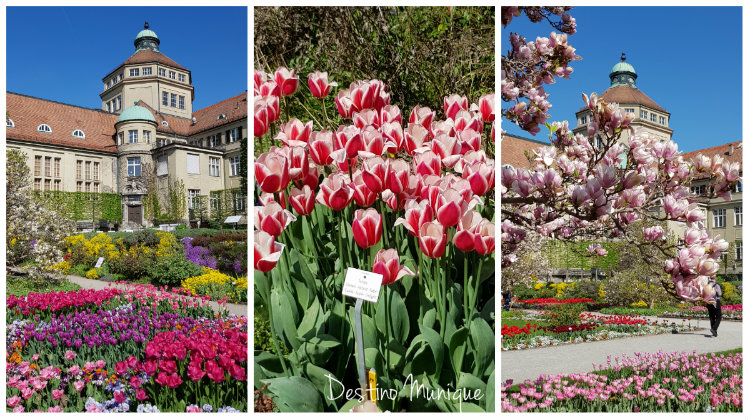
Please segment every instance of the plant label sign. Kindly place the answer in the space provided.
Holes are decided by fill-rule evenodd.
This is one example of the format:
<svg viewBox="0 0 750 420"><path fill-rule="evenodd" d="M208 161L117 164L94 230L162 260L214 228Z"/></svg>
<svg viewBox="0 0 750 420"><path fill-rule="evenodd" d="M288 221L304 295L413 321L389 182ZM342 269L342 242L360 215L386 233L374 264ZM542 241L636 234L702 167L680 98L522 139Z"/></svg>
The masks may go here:
<svg viewBox="0 0 750 420"><path fill-rule="evenodd" d="M382 283L382 275L380 274L348 267L342 291L343 295L372 302L377 302Z"/></svg>
<svg viewBox="0 0 750 420"><path fill-rule="evenodd" d="M104 261L104 257L99 257L95 266L95 268L101 268L102 265Z"/></svg>

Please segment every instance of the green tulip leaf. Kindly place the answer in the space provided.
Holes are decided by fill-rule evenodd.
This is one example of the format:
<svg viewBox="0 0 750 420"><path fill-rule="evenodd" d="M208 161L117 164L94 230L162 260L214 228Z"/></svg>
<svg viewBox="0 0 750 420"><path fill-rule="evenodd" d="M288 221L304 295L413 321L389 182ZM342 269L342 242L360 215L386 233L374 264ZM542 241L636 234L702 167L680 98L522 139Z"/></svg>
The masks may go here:
<svg viewBox="0 0 750 420"><path fill-rule="evenodd" d="M494 337L494 333L486 321L480 318L474 318L470 325L470 338L475 359L475 365L473 373L478 376L482 376L487 369L494 363L494 354L495 350Z"/></svg>
<svg viewBox="0 0 750 420"><path fill-rule="evenodd" d="M312 382L307 379L297 376L284 377L269 379L264 382L269 384L267 390L274 395L273 401L281 412L319 412L323 410L323 405L320 394Z"/></svg>
<svg viewBox="0 0 750 420"><path fill-rule="evenodd" d="M376 321L377 327L384 337L386 336L386 330L387 314L390 313L390 320L391 324L389 329L391 337L401 343L405 343L409 334L409 315L403 300L399 294L391 287L385 287L377 303L376 316ZM386 292L388 295L390 307L386 307Z"/></svg>

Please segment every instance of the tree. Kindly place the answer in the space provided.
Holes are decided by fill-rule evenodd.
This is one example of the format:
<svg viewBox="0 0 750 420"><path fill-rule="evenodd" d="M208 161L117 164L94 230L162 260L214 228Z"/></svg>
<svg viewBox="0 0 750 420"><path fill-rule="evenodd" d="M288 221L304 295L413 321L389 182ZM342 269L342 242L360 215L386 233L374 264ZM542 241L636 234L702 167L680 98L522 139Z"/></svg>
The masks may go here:
<svg viewBox="0 0 750 420"><path fill-rule="evenodd" d="M548 104L542 85L570 75L573 71L568 64L577 58L565 35L553 34L530 43L517 34L511 33L512 50L503 58L502 79L502 96L507 105L502 115L533 135L542 123L550 130L551 145L537 149L530 154L528 168L503 168L501 176L502 228L502 267L508 267L518 259L516 252L529 231L565 241L595 240L614 238L638 246L650 246L658 250L669 279L661 282L668 294L680 300L714 302L714 293L707 281L719 271L717 260L729 244L718 236L710 238L704 224L706 215L697 207L700 199L720 197L728 199L739 178L739 164L725 162L721 156L708 157L700 155L691 161L685 160L674 141L661 139L630 127L634 115L626 113L615 104L606 103L594 94L582 95L584 103L593 114L586 134L572 134L566 122L546 123ZM567 16L567 8L505 8L501 9L503 26L507 26L513 18L525 13L534 21L561 15L558 27L575 33L575 20ZM629 226L638 221L661 223L669 220L687 224L682 248L668 242L663 228L659 226L643 229L643 236L634 234ZM690 191L692 179L706 174L712 181L704 194L698 195ZM592 244L588 251L601 256L607 254L600 244ZM657 258L650 258L651 265L661 264ZM530 99L530 105L519 100L524 96ZM595 146L595 139L601 139L601 146Z"/></svg>

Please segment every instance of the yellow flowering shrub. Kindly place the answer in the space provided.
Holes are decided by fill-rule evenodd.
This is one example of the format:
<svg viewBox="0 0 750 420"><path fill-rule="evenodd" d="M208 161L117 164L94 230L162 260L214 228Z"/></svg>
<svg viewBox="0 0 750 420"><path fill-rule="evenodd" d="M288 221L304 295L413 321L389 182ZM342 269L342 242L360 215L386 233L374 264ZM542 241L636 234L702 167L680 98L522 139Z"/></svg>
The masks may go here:
<svg viewBox="0 0 750 420"><path fill-rule="evenodd" d="M86 278L93 279L98 279L100 276L100 269L92 268L86 274Z"/></svg>
<svg viewBox="0 0 750 420"><path fill-rule="evenodd" d="M546 286L546 283L535 283L534 288L534 290L538 291Z"/></svg>
<svg viewBox="0 0 750 420"><path fill-rule="evenodd" d="M159 242L156 247L155 252L156 257L168 257L174 254L178 246L178 243L176 238L172 233L168 232L156 232L157 239L159 237Z"/></svg>
<svg viewBox="0 0 750 420"><path fill-rule="evenodd" d="M217 270L206 267L203 267L203 275L188 278L182 282L182 287L187 290L193 295L207 295L216 300L227 298L231 301L236 302L245 301L247 296L247 277L237 278L224 274Z"/></svg>
<svg viewBox="0 0 750 420"><path fill-rule="evenodd" d="M55 264L51 267L53 270L60 271L62 274L67 275L71 269L71 265L70 261L62 261L56 264Z"/></svg>
<svg viewBox="0 0 750 420"><path fill-rule="evenodd" d="M631 303L631 306L634 307L646 307L649 305L642 300L639 300L641 301Z"/></svg>

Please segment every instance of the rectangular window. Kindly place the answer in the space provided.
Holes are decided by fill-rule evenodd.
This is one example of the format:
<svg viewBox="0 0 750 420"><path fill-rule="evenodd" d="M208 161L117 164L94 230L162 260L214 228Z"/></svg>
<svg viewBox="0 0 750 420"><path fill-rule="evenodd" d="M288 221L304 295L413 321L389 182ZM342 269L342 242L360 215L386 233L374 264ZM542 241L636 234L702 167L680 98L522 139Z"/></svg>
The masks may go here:
<svg viewBox="0 0 750 420"><path fill-rule="evenodd" d="M642 120L643 119L647 119L648 117L648 112L646 111L641 110L640 115Z"/></svg>
<svg viewBox="0 0 750 420"><path fill-rule="evenodd" d="M220 159L218 158L213 157L209 157L209 174L210 176L219 177L220 175Z"/></svg>
<svg viewBox="0 0 750 420"><path fill-rule="evenodd" d="M235 127L235 128L228 130L229 136L228 142L230 143L237 142L235 141L239 140L239 129Z"/></svg>
<svg viewBox="0 0 750 420"><path fill-rule="evenodd" d="M112 81L110 80L108 80L106 85L106 89L110 88L112 84Z"/></svg>
<svg viewBox="0 0 750 420"><path fill-rule="evenodd" d="M44 182L44 190L46 191L50 191L51 189L51 181L50 179L46 179Z"/></svg>
<svg viewBox="0 0 750 420"><path fill-rule="evenodd" d="M176 77L176 73L174 71L170 71L169 74L169 78L171 79L175 79Z"/></svg>
<svg viewBox="0 0 750 420"><path fill-rule="evenodd" d="M177 107L177 95L173 93L172 92L170 99L170 106L173 107Z"/></svg>
<svg viewBox="0 0 750 420"><path fill-rule="evenodd" d="M162 92L162 105L167 106L168 104L168 93L166 92Z"/></svg>
<svg viewBox="0 0 750 420"><path fill-rule="evenodd" d="M742 254L742 241L736 241L735 246L735 260L740 261L743 259Z"/></svg>
<svg viewBox="0 0 750 420"><path fill-rule="evenodd" d="M665 117L661 116L659 118L659 124L664 125L666 125L666 121Z"/></svg>
<svg viewBox="0 0 750 420"><path fill-rule="evenodd" d="M199 165L199 155L195 154L187 154L187 173L190 174L200 174Z"/></svg>
<svg viewBox="0 0 750 420"><path fill-rule="evenodd" d="M166 74L166 70L162 68L159 68L158 71L158 75L161 76L165 76Z"/></svg>
<svg viewBox="0 0 750 420"><path fill-rule="evenodd" d="M210 199L210 207L211 211L218 211L220 207L220 198L218 194L211 194Z"/></svg>
<svg viewBox="0 0 750 420"><path fill-rule="evenodd" d="M35 156L35 160L34 173L35 176L41 176L42 156Z"/></svg>
<svg viewBox="0 0 750 420"><path fill-rule="evenodd" d="M76 178L78 179L82 179L82 171L83 161L79 160L78 160L76 164Z"/></svg>
<svg viewBox="0 0 750 420"><path fill-rule="evenodd" d="M635 114L635 109L633 108L625 108L625 112L628 113Z"/></svg>
<svg viewBox="0 0 750 420"><path fill-rule="evenodd" d="M107 102L107 112L112 112L111 103L112 102Z"/></svg>
<svg viewBox="0 0 750 420"><path fill-rule="evenodd" d="M57 191L61 191L61 181L59 180L55 180L54 183L54 190Z"/></svg>
<svg viewBox="0 0 750 420"><path fill-rule="evenodd" d="M230 168L230 176L238 176L240 173L240 158L241 157L237 156L235 157L231 157L229 158Z"/></svg>
<svg viewBox="0 0 750 420"><path fill-rule="evenodd" d="M91 184L90 182L86 182L85 185L85 192L87 192L87 193L91 192Z"/></svg>
<svg viewBox="0 0 750 420"><path fill-rule="evenodd" d="M128 158L127 163L127 169L129 177L141 177L141 157L136 157L134 158Z"/></svg>
<svg viewBox="0 0 750 420"><path fill-rule="evenodd" d="M738 181L735 185L734 193L742 193L742 185L741 181Z"/></svg>
<svg viewBox="0 0 750 420"><path fill-rule="evenodd" d="M138 141L138 131L136 130L129 130L129 143L137 143Z"/></svg>
<svg viewBox="0 0 750 420"><path fill-rule="evenodd" d="M145 77L147 75L151 75L152 73L152 68L150 67L145 67L142 69L142 73Z"/></svg>
<svg viewBox="0 0 750 420"><path fill-rule="evenodd" d="M183 96L179 96L179 109L185 109L185 97Z"/></svg>
<svg viewBox="0 0 750 420"><path fill-rule="evenodd" d="M82 192L82 185L83 183L79 181L76 184L76 191L78 192Z"/></svg>
<svg viewBox="0 0 750 420"><path fill-rule="evenodd" d="M209 148L215 148L217 145L217 136L215 135L210 135L212 136L208 136L208 144Z"/></svg>
<svg viewBox="0 0 750 420"><path fill-rule="evenodd" d="M169 174L168 173L168 160L167 156L161 156L158 158L157 165L157 176L161 176Z"/></svg>
<svg viewBox="0 0 750 420"><path fill-rule="evenodd" d="M200 194L200 190L188 189L188 208L191 209L198 208L200 207L199 198Z"/></svg>
<svg viewBox="0 0 750 420"><path fill-rule="evenodd" d="M726 209L719 209L717 210L713 210L714 227L717 228L722 228L726 226Z"/></svg>
<svg viewBox="0 0 750 420"><path fill-rule="evenodd" d="M119 96L117 98L117 104L116 109L119 110L122 108L122 98L123 97Z"/></svg>
<svg viewBox="0 0 750 420"><path fill-rule="evenodd" d="M93 171L94 169L93 175L93 179L96 181L100 180L99 179L99 162L94 162L93 165Z"/></svg>
<svg viewBox="0 0 750 420"><path fill-rule="evenodd" d="M150 144L150 131L143 131L143 137L146 144Z"/></svg>
<svg viewBox="0 0 750 420"><path fill-rule="evenodd" d="M232 193L233 197L233 201L234 209L237 211L244 211L245 207L245 195L239 192L236 191Z"/></svg>
<svg viewBox="0 0 750 420"><path fill-rule="evenodd" d="M657 121L656 114L652 113L650 115L650 119L652 122L656 122Z"/></svg>
<svg viewBox="0 0 750 420"><path fill-rule="evenodd" d="M93 191L94 193L98 193L100 192L99 189L99 183L94 183L93 186Z"/></svg>
<svg viewBox="0 0 750 420"><path fill-rule="evenodd" d="M85 164L85 179L91 179L91 163L90 161L86 161Z"/></svg>
<svg viewBox="0 0 750 420"><path fill-rule="evenodd" d="M123 144L124 142L124 134L123 132L119 132L118 135L118 144Z"/></svg>
<svg viewBox="0 0 750 420"><path fill-rule="evenodd" d="M179 74L178 76L178 80L181 82L185 82L186 80L186 78L184 74Z"/></svg>
<svg viewBox="0 0 750 420"><path fill-rule="evenodd" d="M45 157L44 170L44 176L49 177L51 176L51 157Z"/></svg>
<svg viewBox="0 0 750 420"><path fill-rule="evenodd" d="M132 77L139 76L139 69L137 68L133 68L135 69L130 69L130 77Z"/></svg>
<svg viewBox="0 0 750 420"><path fill-rule="evenodd" d="M743 222L742 213L742 208L743 207L739 206L738 207L734 207L735 221L735 226L742 226Z"/></svg>
<svg viewBox="0 0 750 420"><path fill-rule="evenodd" d="M54 163L54 176L56 177L60 177L61 159L62 158L55 158Z"/></svg>
<svg viewBox="0 0 750 420"><path fill-rule="evenodd" d="M41 179L37 178L34 181L34 190L36 191L40 191L41 189Z"/></svg>
<svg viewBox="0 0 750 420"><path fill-rule="evenodd" d="M587 123L587 116L582 116L580 120L582 125Z"/></svg>

